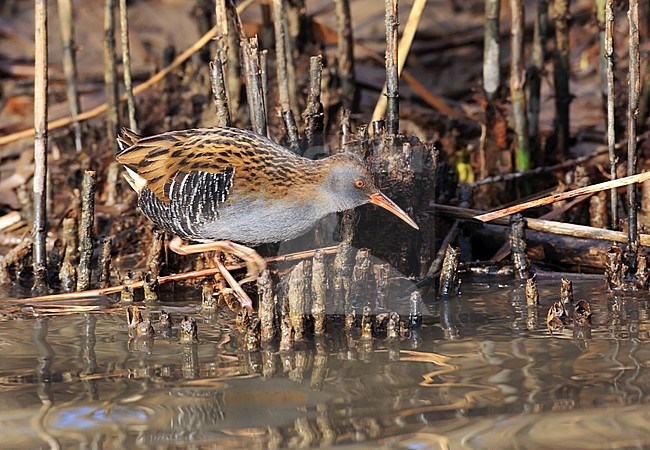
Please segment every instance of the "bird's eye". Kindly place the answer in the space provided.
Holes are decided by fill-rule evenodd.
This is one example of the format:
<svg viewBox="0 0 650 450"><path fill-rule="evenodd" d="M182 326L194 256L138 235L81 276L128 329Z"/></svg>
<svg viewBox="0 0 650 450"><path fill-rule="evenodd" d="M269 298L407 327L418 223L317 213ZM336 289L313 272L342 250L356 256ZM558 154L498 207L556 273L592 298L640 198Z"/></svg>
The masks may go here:
<svg viewBox="0 0 650 450"><path fill-rule="evenodd" d="M362 188L366 186L366 184L364 180L362 179L357 179L355 182L355 186L358 188Z"/></svg>

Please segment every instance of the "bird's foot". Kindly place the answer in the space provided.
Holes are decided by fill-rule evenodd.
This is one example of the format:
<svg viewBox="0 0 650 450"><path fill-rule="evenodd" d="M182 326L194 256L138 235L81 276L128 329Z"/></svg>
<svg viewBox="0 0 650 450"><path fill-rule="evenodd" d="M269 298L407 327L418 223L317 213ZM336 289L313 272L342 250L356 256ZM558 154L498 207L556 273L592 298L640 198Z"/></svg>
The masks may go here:
<svg viewBox="0 0 650 450"><path fill-rule="evenodd" d="M244 279L240 283L242 284L256 280L261 272L267 265L265 260L253 249L249 247L229 241L219 241L197 244L187 244L183 243L182 239L177 236L170 241L169 246L170 250L182 255L186 255L210 251L215 251L225 253L236 256L245 262L247 269L247 273Z"/></svg>
<svg viewBox="0 0 650 450"><path fill-rule="evenodd" d="M215 264L239 300L241 305L250 311L254 310L253 309L252 301L242 288L241 284L257 280L259 275L266 267L266 261L253 249L249 247L229 241L219 241L196 244L185 244L180 237L176 236L169 242L169 248L176 253L186 255L210 251L216 251L217 253L214 259ZM236 256L245 262L247 269L247 273L243 281L237 282L227 269L221 260L220 256L221 252Z"/></svg>
<svg viewBox="0 0 650 450"><path fill-rule="evenodd" d="M238 282L241 284L256 281L260 274L267 266L266 261L252 248L239 244L228 241L223 241L222 251L231 255L233 255L243 260L246 265L247 271L246 276Z"/></svg>

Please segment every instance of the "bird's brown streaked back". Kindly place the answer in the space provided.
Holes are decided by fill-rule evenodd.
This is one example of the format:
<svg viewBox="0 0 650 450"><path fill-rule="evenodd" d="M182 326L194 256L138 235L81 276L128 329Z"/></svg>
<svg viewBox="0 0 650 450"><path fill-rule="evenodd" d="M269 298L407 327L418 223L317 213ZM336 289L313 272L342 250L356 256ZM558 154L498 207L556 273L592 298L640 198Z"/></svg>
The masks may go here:
<svg viewBox="0 0 650 450"><path fill-rule="evenodd" d="M220 174L227 170L233 170L237 174L233 189L238 190L244 183L246 191L255 191L264 186L265 194L270 197L283 197L287 186L300 179L319 181L324 174L322 166L318 167L315 161L300 157L269 139L245 130L230 128L204 128L169 132L143 138L129 130L124 129L120 141L123 151L117 155L117 161L135 172L146 180L148 188L159 198L168 204L166 188L177 173L185 173L197 171ZM300 184L307 195L310 190L310 183Z"/></svg>

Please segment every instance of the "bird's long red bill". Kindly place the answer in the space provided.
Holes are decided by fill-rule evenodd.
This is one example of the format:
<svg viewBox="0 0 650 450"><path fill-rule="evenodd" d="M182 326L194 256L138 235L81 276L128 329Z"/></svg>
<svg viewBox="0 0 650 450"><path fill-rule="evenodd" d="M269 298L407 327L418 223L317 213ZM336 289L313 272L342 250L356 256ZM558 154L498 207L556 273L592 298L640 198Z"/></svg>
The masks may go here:
<svg viewBox="0 0 650 450"><path fill-rule="evenodd" d="M371 203L381 207L389 211L395 215L400 218L415 229L419 229L418 225L414 221L411 217L410 217L400 208L391 200L383 194L379 192L369 196Z"/></svg>

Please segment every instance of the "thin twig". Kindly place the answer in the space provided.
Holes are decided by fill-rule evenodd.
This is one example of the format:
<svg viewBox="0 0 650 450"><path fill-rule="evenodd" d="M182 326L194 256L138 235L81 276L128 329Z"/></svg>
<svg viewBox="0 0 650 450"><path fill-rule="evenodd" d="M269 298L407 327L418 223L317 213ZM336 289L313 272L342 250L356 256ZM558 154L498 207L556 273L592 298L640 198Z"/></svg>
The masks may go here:
<svg viewBox="0 0 650 450"><path fill-rule="evenodd" d="M628 186L650 180L650 171L643 173L584 187L561 193L548 196L514 206L476 216L476 219L486 222L532 208L550 204L563 200L608 189L624 186Z"/></svg>

